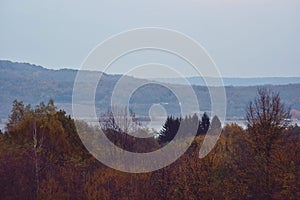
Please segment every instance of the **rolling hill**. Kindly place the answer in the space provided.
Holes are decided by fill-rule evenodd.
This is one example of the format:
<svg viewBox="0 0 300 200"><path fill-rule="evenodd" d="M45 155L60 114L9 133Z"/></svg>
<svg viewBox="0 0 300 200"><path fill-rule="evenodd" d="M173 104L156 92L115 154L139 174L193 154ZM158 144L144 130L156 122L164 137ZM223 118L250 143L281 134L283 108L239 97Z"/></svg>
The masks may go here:
<svg viewBox="0 0 300 200"><path fill-rule="evenodd" d="M16 99L24 101L23 103L35 105L42 101L48 102L52 98L58 107L64 109L71 114L72 93L74 80L76 76L77 70L69 69L52 70L31 64L25 63L17 63L9 61L0 61L0 119L7 119L11 109L12 102ZM130 105L137 115L148 115L148 110L153 103L164 103L168 114L178 114L180 110L178 106L178 101L173 93L168 89L157 84L149 84L135 91L130 100ZM227 104L227 118L233 119L238 118L244 118L247 103L255 97L258 86L226 86ZM116 83L123 76L119 75L112 75L103 73L102 79L98 85L96 96L96 106L99 113L107 110L110 103L110 97ZM263 86L279 92L282 99L286 106L294 110L300 110L300 84L283 84L281 85L267 85ZM210 100L208 90L205 86L200 86L194 85L193 87L201 104L200 111L210 111ZM147 84L147 80L139 79L132 77L126 77L126 86L138 82ZM95 76L100 72L85 71L90 76ZM124 85L124 94L128 88ZM184 87L186 86L178 85L175 87Z"/></svg>
<svg viewBox="0 0 300 200"><path fill-rule="evenodd" d="M296 84L300 84L300 77L273 77L245 78L234 78L224 77L223 79L222 77L225 86L252 86L273 85L277 85ZM151 79L153 80L166 83L174 84L183 83L181 84L186 84L186 82L181 80L180 78L155 78ZM187 81L192 85L196 85L205 86L205 80L201 77L186 77ZM217 78L209 77L205 78L211 80L211 82L215 82L213 81Z"/></svg>

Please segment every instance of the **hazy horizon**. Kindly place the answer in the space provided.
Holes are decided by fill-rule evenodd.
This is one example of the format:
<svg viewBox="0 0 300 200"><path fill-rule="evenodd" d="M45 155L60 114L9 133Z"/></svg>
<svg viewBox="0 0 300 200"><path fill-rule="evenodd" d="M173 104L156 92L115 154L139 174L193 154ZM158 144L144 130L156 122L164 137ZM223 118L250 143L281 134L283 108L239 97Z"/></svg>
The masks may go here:
<svg viewBox="0 0 300 200"><path fill-rule="evenodd" d="M300 43L298 39L300 32L300 1L292 0L282 1L278 0L270 1L271 0L237 1L226 0L198 1L191 0L185 1L145 1L141 2L136 0L129 2L105 1L92 1L84 3L77 1L45 1L41 2L34 0L23 2L13 0L0 2L0 24L2 28L0 35L0 59L34 63L51 69L66 68L73 68L78 69L93 48L106 39L111 36L130 29L146 27L158 27L172 29L183 33L193 38L203 46L218 66L222 77L289 77L300 76ZM110 72L122 74L128 67L147 62L158 62L171 65L178 69L182 69L180 62L165 55L142 55L138 54L122 61L126 67L116 67ZM194 74L191 70L184 68L183 76L190 76Z"/></svg>
<svg viewBox="0 0 300 200"><path fill-rule="evenodd" d="M49 70L80 70L80 69L76 67L64 68L58 68L54 67L52 68L46 67L42 65L34 63L22 61L17 61L4 59L0 59L0 61L6 61L14 63L24 64L28 64L42 67ZM227 79L225 78L240 79L238 78L245 79L252 79L259 78L257 79L264 78L300 78L300 74L299 76L240 76L236 77L230 76L223 76L221 77ZM163 78L170 79L174 78L174 79L179 78L181 77L173 77L175 76L170 77L166 76L167 77L144 77L145 78L151 79L152 78ZM105 72L106 74L113 75L122 75L124 74L118 73L109 73ZM187 78L192 78L203 77L201 76L195 76L191 75L193 76L184 76ZM219 77L205 76L208 78L217 78ZM132 77L139 78L143 78L143 77L135 76ZM100 70L96 70L94 71L98 71Z"/></svg>

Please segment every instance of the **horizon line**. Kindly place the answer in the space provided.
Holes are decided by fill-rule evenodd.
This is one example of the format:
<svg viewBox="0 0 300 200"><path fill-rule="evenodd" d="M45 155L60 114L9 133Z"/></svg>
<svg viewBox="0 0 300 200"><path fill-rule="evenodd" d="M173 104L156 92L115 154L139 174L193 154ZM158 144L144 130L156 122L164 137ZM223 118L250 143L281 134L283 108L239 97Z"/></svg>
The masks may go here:
<svg viewBox="0 0 300 200"><path fill-rule="evenodd" d="M9 62L19 64L26 64L34 66L41 67L48 70L53 70L57 71L62 70L73 70L77 71L81 69L80 65L78 68L74 67L70 67L52 68L48 66L40 65L42 64L37 64L27 61L20 61L5 59L0 59L0 62ZM285 75L281 76L276 76L278 75L272 76L246 76L242 75L240 76L221 76L221 78L232 78L232 79L236 78L245 79L264 78L300 78L300 75L298 76ZM148 77L148 79L173 79L180 78L182 77L176 76L172 77ZM191 75L187 76L183 76L186 78L200 78L203 76L196 76ZM110 73L104 72L104 74L115 75L122 75L124 74L116 73ZM220 78L218 77L208 76L204 78ZM102 71L96 70L84 70L87 71L95 71L100 72ZM132 76L136 78L140 78L142 77L138 77Z"/></svg>

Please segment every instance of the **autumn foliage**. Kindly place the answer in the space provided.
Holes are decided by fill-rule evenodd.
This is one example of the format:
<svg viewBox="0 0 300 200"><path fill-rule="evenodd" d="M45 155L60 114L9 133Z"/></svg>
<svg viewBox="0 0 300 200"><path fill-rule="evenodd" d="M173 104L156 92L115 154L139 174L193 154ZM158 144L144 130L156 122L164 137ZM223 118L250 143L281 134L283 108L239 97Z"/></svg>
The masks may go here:
<svg viewBox="0 0 300 200"><path fill-rule="evenodd" d="M77 133L74 120L62 110L57 110L52 100L47 104L41 103L38 107L25 106L22 102L14 101L11 115L5 133L0 134L0 199L123 199L254 199L300 199L300 127L286 123L287 113L280 101L279 95L265 90L260 90L254 102L249 105L247 116L248 125L245 130L236 124L230 124L223 127L221 136L213 150L203 159L199 159L199 151L205 135L199 134L184 155L171 165L156 171L140 174L132 174L120 172L105 166L94 158L84 147ZM134 148L135 144L141 141L129 138L123 133L111 131L106 133L110 139L116 141L120 147L133 151L140 152L144 146L146 152L160 147L160 142L153 138L149 141L143 141L143 145L136 145L140 150ZM82 122L89 130L93 131L96 129Z"/></svg>

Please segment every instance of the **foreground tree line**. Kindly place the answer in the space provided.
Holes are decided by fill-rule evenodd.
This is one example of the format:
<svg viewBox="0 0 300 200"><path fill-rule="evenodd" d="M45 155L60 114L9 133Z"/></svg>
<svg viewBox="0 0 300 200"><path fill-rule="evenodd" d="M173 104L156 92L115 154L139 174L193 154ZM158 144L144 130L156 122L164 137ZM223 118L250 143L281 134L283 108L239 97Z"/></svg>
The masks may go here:
<svg viewBox="0 0 300 200"><path fill-rule="evenodd" d="M248 105L246 117L247 121L247 129L243 129L236 124L230 124L223 127L221 136L213 150L204 159L199 159L199 150L204 139L207 126L219 125L217 118L208 123L206 116L200 120L197 116L188 117L184 119L169 117L158 137L154 137L146 139L130 136L116 126L107 125L102 127L107 137L117 145L129 151L140 152L149 152L160 148L173 138L178 125L181 121L197 120L199 127L193 143L185 153L174 163L162 169L150 173L138 174L123 173L107 167L96 160L84 147L77 133L74 120L62 110L57 110L52 100L47 104L41 103L38 107L25 106L22 102L14 101L11 115L5 132L0 135L0 199L165 199L300 199L300 127L287 123L288 112L281 103L278 94L261 88L253 102ZM91 133L98 129L81 122ZM145 134L149 134L149 130L139 128L134 129ZM106 153L106 148L100 146L98 150Z"/></svg>

